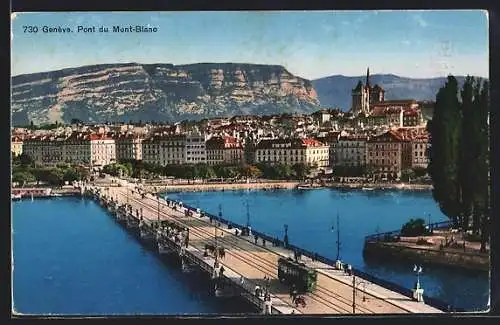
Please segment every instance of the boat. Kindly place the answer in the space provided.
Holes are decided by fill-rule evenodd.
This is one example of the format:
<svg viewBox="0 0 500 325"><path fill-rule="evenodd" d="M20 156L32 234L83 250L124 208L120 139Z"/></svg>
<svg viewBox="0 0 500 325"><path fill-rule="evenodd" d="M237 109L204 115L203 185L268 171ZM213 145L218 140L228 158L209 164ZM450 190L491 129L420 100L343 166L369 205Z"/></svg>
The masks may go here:
<svg viewBox="0 0 500 325"><path fill-rule="evenodd" d="M22 199L22 194L18 193L19 194L12 194L11 200L12 199L13 201L17 201Z"/></svg>
<svg viewBox="0 0 500 325"><path fill-rule="evenodd" d="M365 191L372 191L376 189L374 188L366 187L362 187L362 190Z"/></svg>
<svg viewBox="0 0 500 325"><path fill-rule="evenodd" d="M305 190L314 189L314 187L309 184L299 184L298 186L297 184L297 189L301 190Z"/></svg>

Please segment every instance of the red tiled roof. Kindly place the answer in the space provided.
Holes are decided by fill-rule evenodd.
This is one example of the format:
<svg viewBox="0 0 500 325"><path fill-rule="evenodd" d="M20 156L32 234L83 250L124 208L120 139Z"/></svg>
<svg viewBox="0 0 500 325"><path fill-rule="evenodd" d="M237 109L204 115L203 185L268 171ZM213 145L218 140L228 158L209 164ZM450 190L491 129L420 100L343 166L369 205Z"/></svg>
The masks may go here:
<svg viewBox="0 0 500 325"><path fill-rule="evenodd" d="M315 147L319 146L323 146L325 145L321 142L315 139L311 138L305 138L307 139L302 139L302 143L306 146L311 146Z"/></svg>

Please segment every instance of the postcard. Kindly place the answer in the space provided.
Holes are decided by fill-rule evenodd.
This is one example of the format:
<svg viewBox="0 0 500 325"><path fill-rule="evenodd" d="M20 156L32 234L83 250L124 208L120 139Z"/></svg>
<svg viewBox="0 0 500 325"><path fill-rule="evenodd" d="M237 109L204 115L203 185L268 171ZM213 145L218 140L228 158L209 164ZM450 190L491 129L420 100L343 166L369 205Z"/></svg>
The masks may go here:
<svg viewBox="0 0 500 325"><path fill-rule="evenodd" d="M100 316L127 315L197 316L209 315L314 315L434 314L489 311L491 215L489 145L489 75L488 12L480 10L386 11L361 11L11 12L11 85L12 315Z"/></svg>

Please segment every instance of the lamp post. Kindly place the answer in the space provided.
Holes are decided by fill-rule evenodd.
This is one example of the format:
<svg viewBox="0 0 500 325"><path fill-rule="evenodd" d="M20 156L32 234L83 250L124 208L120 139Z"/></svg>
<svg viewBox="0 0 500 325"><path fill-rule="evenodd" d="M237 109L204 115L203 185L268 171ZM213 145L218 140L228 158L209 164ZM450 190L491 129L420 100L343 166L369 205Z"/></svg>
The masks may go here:
<svg viewBox="0 0 500 325"><path fill-rule="evenodd" d="M353 271L353 280L352 284L353 290L353 295L352 302L353 300L352 306L353 310L353 314L355 314L356 310L356 290L358 285L362 284L364 285L362 301L365 302L366 300L366 281L365 281L362 279L356 280L356 277Z"/></svg>
<svg viewBox="0 0 500 325"><path fill-rule="evenodd" d="M285 233L284 238L284 247L287 248L288 246L288 240L289 242L288 235L288 226L286 223L284 226Z"/></svg>
<svg viewBox="0 0 500 325"><path fill-rule="evenodd" d="M431 215L432 214L428 213L428 220L429 232L432 233L431 220Z"/></svg>
<svg viewBox="0 0 500 325"><path fill-rule="evenodd" d="M414 265L413 271L416 275L417 276L417 280L415 284L414 293L414 294L413 298L417 300L419 302L423 302L423 288L421 288L420 281L420 275L422 272L423 271L422 266L420 266Z"/></svg>
<svg viewBox="0 0 500 325"><path fill-rule="evenodd" d="M249 206L248 199L246 202L246 214L247 218L246 225L247 231L247 235L250 236L250 221Z"/></svg>

